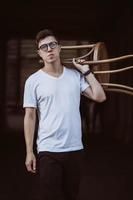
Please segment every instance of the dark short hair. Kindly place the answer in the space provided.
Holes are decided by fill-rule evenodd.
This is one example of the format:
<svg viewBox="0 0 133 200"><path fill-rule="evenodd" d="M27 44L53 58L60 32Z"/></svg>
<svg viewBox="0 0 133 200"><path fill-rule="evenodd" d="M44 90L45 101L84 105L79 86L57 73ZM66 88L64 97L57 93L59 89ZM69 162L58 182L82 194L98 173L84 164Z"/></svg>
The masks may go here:
<svg viewBox="0 0 133 200"><path fill-rule="evenodd" d="M51 36L55 37L55 38L58 42L59 44L59 41L55 34L54 34L52 30L48 29L44 29L44 30L39 31L36 36L36 45L38 49L38 45L41 40L47 38L45 37Z"/></svg>

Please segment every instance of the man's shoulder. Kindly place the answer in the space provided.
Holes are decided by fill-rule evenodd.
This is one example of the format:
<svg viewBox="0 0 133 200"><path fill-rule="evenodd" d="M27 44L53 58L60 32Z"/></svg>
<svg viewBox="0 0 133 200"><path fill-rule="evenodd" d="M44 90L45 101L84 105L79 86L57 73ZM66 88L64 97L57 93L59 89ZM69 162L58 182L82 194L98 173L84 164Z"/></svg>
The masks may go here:
<svg viewBox="0 0 133 200"><path fill-rule="evenodd" d="M34 82L35 80L35 83L38 79L39 81L40 74L40 70L38 70L29 75L27 79L26 78L26 82Z"/></svg>
<svg viewBox="0 0 133 200"><path fill-rule="evenodd" d="M74 74L78 76L80 75L80 72L76 69L71 67L67 67L65 66L67 73L74 75Z"/></svg>
<svg viewBox="0 0 133 200"><path fill-rule="evenodd" d="M67 72L72 74L76 74L79 75L81 73L76 69L71 67L65 66Z"/></svg>

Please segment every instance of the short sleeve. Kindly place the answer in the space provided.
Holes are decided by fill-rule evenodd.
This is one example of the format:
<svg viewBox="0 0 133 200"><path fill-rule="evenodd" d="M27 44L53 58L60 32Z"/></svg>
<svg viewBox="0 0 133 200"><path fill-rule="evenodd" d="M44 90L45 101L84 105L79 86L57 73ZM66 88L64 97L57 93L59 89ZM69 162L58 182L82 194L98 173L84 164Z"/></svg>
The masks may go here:
<svg viewBox="0 0 133 200"><path fill-rule="evenodd" d="M80 89L81 93L88 87L90 86L85 79L83 75L81 75L80 78Z"/></svg>
<svg viewBox="0 0 133 200"><path fill-rule="evenodd" d="M27 79L25 83L24 89L23 104L23 108L28 107L32 107L36 108L37 106L37 102L36 93L35 86L30 79Z"/></svg>

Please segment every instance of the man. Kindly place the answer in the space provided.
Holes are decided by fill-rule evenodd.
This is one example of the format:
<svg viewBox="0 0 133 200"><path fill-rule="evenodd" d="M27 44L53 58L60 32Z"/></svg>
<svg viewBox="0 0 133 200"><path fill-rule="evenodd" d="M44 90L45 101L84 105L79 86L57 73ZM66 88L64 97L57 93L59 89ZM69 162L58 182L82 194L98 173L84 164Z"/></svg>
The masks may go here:
<svg viewBox="0 0 133 200"><path fill-rule="evenodd" d="M35 128L36 118L36 112L37 112L39 121L37 141L37 147L39 162L39 167L41 195L42 200L54 200L52 199L62 200L67 199L72 200L76 200L80 181L80 163L82 162L83 146L82 142L81 125L80 113L79 109L80 103L80 95L82 94L91 99L98 102L102 102L106 99L104 91L100 84L90 70L88 65L78 64L74 58L73 63L76 69L71 69L67 68L61 64L60 55L61 47L58 40L51 30L46 29L39 32L36 37L37 50L39 55L43 61L44 65L41 69L34 73L26 80L24 92L24 103L23 107L25 108L24 129L27 155L25 163L28 171L34 173L36 172L36 158L33 151L33 145Z"/></svg>

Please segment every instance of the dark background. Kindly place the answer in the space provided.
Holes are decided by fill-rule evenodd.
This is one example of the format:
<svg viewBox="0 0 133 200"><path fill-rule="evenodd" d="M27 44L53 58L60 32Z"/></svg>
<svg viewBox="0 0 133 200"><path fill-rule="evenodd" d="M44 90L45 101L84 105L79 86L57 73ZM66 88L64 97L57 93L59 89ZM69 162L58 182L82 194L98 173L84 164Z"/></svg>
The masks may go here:
<svg viewBox="0 0 133 200"><path fill-rule="evenodd" d="M6 1L1 4L0 11L0 24L1 28L0 33L0 112L0 159L0 199L5 200L12 199L39 200L38 185L38 175L33 176L27 173L24 165L25 155L25 148L22 128L18 129L19 123L22 126L23 111L22 106L17 104L17 96L14 100L14 104L8 105L7 90L9 90L8 80L10 80L10 72L7 67L8 40L34 39L37 32L45 28L49 28L57 32L61 39L72 40L87 40L95 43L100 41L105 42L108 52L110 58L133 53L133 8L132 1L118 1L110 0L105 2L96 0L90 1L83 1L79 2L75 1L28 1ZM107 101L101 104L96 104L93 112L94 120L91 118L89 105L94 104L83 98L81 102L81 111L82 117L85 121L83 133L83 139L86 151L86 163L84 166L84 177L81 186L79 198L92 200L99 199L118 200L133 199L132 185L133 173L133 163L132 159L133 155L133 97L129 95L116 93L107 93ZM133 87L133 73L132 70L118 75L112 75L111 81L128 85ZM15 83L16 93L20 93L18 85L19 81L19 59L12 69L17 71L18 74L17 79L13 79ZM9 111L11 111L11 116L20 116L13 122L11 129L8 123ZM132 65L133 61L132 59L121 62L115 66L119 66ZM89 119L91 126L87 127Z"/></svg>

